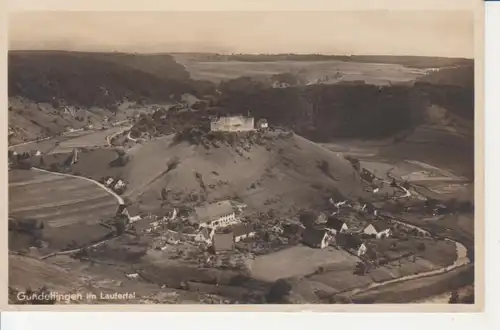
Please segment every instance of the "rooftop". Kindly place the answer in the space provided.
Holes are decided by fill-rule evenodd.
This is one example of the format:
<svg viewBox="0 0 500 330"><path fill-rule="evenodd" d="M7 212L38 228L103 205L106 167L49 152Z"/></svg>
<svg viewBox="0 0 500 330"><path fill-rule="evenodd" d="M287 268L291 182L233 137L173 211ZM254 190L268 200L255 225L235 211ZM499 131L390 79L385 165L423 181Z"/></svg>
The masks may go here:
<svg viewBox="0 0 500 330"><path fill-rule="evenodd" d="M250 225L248 224L244 224L240 223L232 226L230 228L233 233L235 237L244 235L254 232L254 228Z"/></svg>
<svg viewBox="0 0 500 330"><path fill-rule="evenodd" d="M334 229L338 231L341 229L344 224L345 223L341 220L333 216L329 216L327 222L326 227L329 228Z"/></svg>
<svg viewBox="0 0 500 330"><path fill-rule="evenodd" d="M228 215L234 212L233 206L230 201L226 200L213 203L209 204L195 208L195 212L194 219L199 223L204 223L213 221L219 219L220 217Z"/></svg>
<svg viewBox="0 0 500 330"><path fill-rule="evenodd" d="M232 232L228 233L216 233L213 238L213 248L215 252L219 252L232 250L234 246L234 236Z"/></svg>
<svg viewBox="0 0 500 330"><path fill-rule="evenodd" d="M325 230L314 228L306 228L302 234L302 239L305 244L312 245L316 245L320 243L323 239L326 232Z"/></svg>
<svg viewBox="0 0 500 330"><path fill-rule="evenodd" d="M388 221L380 220L373 223L372 223L374 227L377 231L378 232L384 231L385 230L391 228L391 226Z"/></svg>

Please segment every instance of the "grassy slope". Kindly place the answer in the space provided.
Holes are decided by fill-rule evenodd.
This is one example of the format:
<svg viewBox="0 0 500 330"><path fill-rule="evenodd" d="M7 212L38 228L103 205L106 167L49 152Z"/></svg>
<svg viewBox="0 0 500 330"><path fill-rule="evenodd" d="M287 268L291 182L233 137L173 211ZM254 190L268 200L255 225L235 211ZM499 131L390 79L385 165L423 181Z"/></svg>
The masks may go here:
<svg viewBox="0 0 500 330"><path fill-rule="evenodd" d="M349 162L312 142L296 135L287 139L275 139L266 146L254 145L249 152L243 151L242 155L237 154L233 148L223 145L219 148L212 147L208 150L200 146L192 146L184 142L176 145L172 145L172 137L165 137L150 141L129 150L130 162L123 168L112 168L103 163L95 165L106 157L103 151L96 151L83 154L73 170L98 179L102 176L114 174L123 178L130 184L126 195L139 202L140 207L145 210L157 210L161 208L160 191L165 188L181 195L177 200L171 200L175 204L190 204L185 198L188 194L196 194L200 200L213 200L240 197L256 212L273 207L284 212L293 208L308 207L324 203L327 196L350 196L354 198L364 194L358 174L353 178L353 170ZM324 160L329 163L330 177L318 168L318 163ZM168 162L176 158L180 160L179 166L167 173ZM196 173L201 175L205 188L202 187ZM265 205L267 200L274 200L269 205ZM111 153L107 159L114 158Z"/></svg>

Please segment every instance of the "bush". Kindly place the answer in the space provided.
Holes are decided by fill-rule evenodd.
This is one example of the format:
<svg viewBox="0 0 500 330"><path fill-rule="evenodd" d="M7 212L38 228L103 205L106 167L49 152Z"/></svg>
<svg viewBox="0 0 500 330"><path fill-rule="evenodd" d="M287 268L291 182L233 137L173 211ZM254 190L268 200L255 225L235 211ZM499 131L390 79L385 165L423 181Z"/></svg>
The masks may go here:
<svg viewBox="0 0 500 330"><path fill-rule="evenodd" d="M292 287L287 281L283 279L278 279L272 286L268 292L266 296L266 299L267 303L285 303L285 299L284 299L290 292L292 288Z"/></svg>
<svg viewBox="0 0 500 330"><path fill-rule="evenodd" d="M299 216L299 221L307 228L309 228L313 226L316 219L316 217L314 213L310 211L303 211Z"/></svg>

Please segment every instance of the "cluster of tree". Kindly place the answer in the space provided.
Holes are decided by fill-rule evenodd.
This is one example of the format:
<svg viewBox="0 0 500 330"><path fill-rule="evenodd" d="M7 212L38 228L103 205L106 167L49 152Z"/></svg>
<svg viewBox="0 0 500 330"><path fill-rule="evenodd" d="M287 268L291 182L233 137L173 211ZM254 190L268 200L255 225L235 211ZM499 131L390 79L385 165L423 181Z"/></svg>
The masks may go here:
<svg viewBox="0 0 500 330"><path fill-rule="evenodd" d="M116 159L112 160L109 164L109 166L114 167L122 167L126 165L129 161L129 156L127 155L120 155L122 154L118 155Z"/></svg>
<svg viewBox="0 0 500 330"><path fill-rule="evenodd" d="M281 304L288 303L286 299L290 292L291 292L292 288L291 284L289 283L284 279L280 279L273 283L273 284L270 288L266 296L266 302L272 304Z"/></svg>
<svg viewBox="0 0 500 330"><path fill-rule="evenodd" d="M220 107L230 114L248 111L256 118L265 118L273 125L282 125L292 129L299 134L317 141L324 141L334 137L354 137L371 138L386 137L414 126L422 121L426 99L410 87L404 86L397 86L381 87L370 85L363 85L359 86L346 84L324 85L315 85L282 89L266 89L260 84L242 78L237 81L230 81L225 83L219 103Z"/></svg>

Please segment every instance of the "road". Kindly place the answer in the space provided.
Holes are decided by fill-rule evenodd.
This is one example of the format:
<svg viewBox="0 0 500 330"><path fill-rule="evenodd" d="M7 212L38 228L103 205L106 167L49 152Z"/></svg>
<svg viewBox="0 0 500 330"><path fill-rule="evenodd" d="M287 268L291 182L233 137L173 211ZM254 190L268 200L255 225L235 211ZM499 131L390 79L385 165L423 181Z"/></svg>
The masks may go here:
<svg viewBox="0 0 500 330"><path fill-rule="evenodd" d="M382 287L388 285L422 278L426 277L430 277L446 273L455 269L471 263L470 259L467 257L468 253L468 249L461 243L450 239L445 239L452 242L456 245L456 250L457 256L453 264L434 270L405 276L381 282L375 282L371 283L367 286L342 292L343 294L348 293L352 296ZM390 219L394 222L412 229L415 229L421 232L432 236L432 233L419 227L400 220Z"/></svg>
<svg viewBox="0 0 500 330"><path fill-rule="evenodd" d="M93 183L103 189L110 194L117 200L120 205L124 204L124 202L123 198L110 189L99 182L95 180L88 178L85 177L68 174L56 172L49 171L38 168L33 167L32 169L36 171L48 173L55 175L70 177L88 181Z"/></svg>

